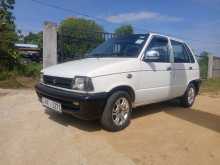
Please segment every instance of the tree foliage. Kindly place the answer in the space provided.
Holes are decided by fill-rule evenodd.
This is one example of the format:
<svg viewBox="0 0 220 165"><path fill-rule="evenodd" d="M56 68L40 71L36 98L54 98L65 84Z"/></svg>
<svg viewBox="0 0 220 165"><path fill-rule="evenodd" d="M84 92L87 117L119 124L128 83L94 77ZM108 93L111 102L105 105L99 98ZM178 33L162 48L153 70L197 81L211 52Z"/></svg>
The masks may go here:
<svg viewBox="0 0 220 165"><path fill-rule="evenodd" d="M133 27L130 25L123 25L121 26L115 30L115 33L118 35L129 35L134 33Z"/></svg>
<svg viewBox="0 0 220 165"><path fill-rule="evenodd" d="M18 56L18 55L15 50L14 44L17 40L17 35L15 31L14 17L12 13L12 11L14 7L15 1L13 0L1 0L0 3L0 46L0 68L5 68L12 69L17 62Z"/></svg>
<svg viewBox="0 0 220 165"><path fill-rule="evenodd" d="M39 48L42 48L43 44L43 32L33 33L34 32L29 32L28 35L24 36L22 40L23 40L23 43L30 44L34 44L38 45Z"/></svg>
<svg viewBox="0 0 220 165"><path fill-rule="evenodd" d="M209 52L205 51L204 51L200 53L200 57L204 57L209 55Z"/></svg>
<svg viewBox="0 0 220 165"><path fill-rule="evenodd" d="M12 11L14 8L15 0L1 0L0 3L0 13L1 23L2 21L6 23L14 24L14 20L15 18L12 13Z"/></svg>
<svg viewBox="0 0 220 165"><path fill-rule="evenodd" d="M82 57L88 50L93 48L97 46L98 44L102 42L103 39L99 36L99 32L103 32L103 28L95 22L93 21L80 18L75 18L71 17L66 19L61 22L58 28L59 38L60 42L58 43L62 50L61 50L63 54L71 57L75 58L79 56Z"/></svg>

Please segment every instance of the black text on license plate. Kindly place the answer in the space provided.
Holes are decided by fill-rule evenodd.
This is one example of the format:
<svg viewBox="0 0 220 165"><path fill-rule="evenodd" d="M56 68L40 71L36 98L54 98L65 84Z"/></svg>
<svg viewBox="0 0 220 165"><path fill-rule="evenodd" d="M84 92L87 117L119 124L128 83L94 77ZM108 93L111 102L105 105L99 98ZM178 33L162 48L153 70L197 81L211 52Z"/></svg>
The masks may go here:
<svg viewBox="0 0 220 165"><path fill-rule="evenodd" d="M52 100L48 99L44 97L42 97L42 104L47 107L60 113L62 113L62 109L61 104Z"/></svg>

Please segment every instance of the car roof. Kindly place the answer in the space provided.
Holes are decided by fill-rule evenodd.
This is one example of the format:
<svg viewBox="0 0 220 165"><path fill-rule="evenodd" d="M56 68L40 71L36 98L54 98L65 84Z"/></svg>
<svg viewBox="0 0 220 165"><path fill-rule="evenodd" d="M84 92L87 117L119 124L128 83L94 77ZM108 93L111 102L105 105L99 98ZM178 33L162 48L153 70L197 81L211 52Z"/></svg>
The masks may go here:
<svg viewBox="0 0 220 165"><path fill-rule="evenodd" d="M145 34L141 33L133 34L125 36L118 36L121 37L136 36L153 36L154 35L168 38L168 39L183 43L187 44L188 45L186 42L178 38L172 36L159 33L153 32L146 32L148 33L143 33Z"/></svg>
<svg viewBox="0 0 220 165"><path fill-rule="evenodd" d="M150 32L147 34L151 35L155 35L169 38L169 39L180 42L184 43L186 42L182 40L175 37L174 37L167 35L153 32Z"/></svg>

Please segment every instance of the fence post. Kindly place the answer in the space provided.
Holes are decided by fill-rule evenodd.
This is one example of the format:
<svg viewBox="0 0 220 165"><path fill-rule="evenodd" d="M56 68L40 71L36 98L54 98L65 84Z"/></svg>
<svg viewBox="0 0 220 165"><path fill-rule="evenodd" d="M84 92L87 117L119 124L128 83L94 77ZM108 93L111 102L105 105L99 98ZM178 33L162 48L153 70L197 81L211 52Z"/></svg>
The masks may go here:
<svg viewBox="0 0 220 165"><path fill-rule="evenodd" d="M213 76L213 55L208 55L208 78L212 78Z"/></svg>
<svg viewBox="0 0 220 165"><path fill-rule="evenodd" d="M43 34L43 68L57 64L57 27L55 23L50 22L46 22L44 23Z"/></svg>

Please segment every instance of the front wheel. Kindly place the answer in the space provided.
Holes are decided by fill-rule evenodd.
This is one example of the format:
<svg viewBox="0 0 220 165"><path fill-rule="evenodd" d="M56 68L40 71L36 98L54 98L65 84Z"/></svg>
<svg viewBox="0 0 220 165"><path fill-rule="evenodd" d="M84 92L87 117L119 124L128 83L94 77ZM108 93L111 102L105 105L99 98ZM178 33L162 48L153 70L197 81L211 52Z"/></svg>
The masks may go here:
<svg viewBox="0 0 220 165"><path fill-rule="evenodd" d="M195 100L196 95L195 86L191 83L190 83L187 88L185 94L181 97L180 102L181 100L181 105L184 107L191 107L193 104Z"/></svg>
<svg viewBox="0 0 220 165"><path fill-rule="evenodd" d="M130 122L131 110L132 108L131 103L131 99L128 93L124 91L118 91L114 93L108 98L108 99L101 118L101 123L103 127L107 130L112 131L118 131L123 129L128 126Z"/></svg>

